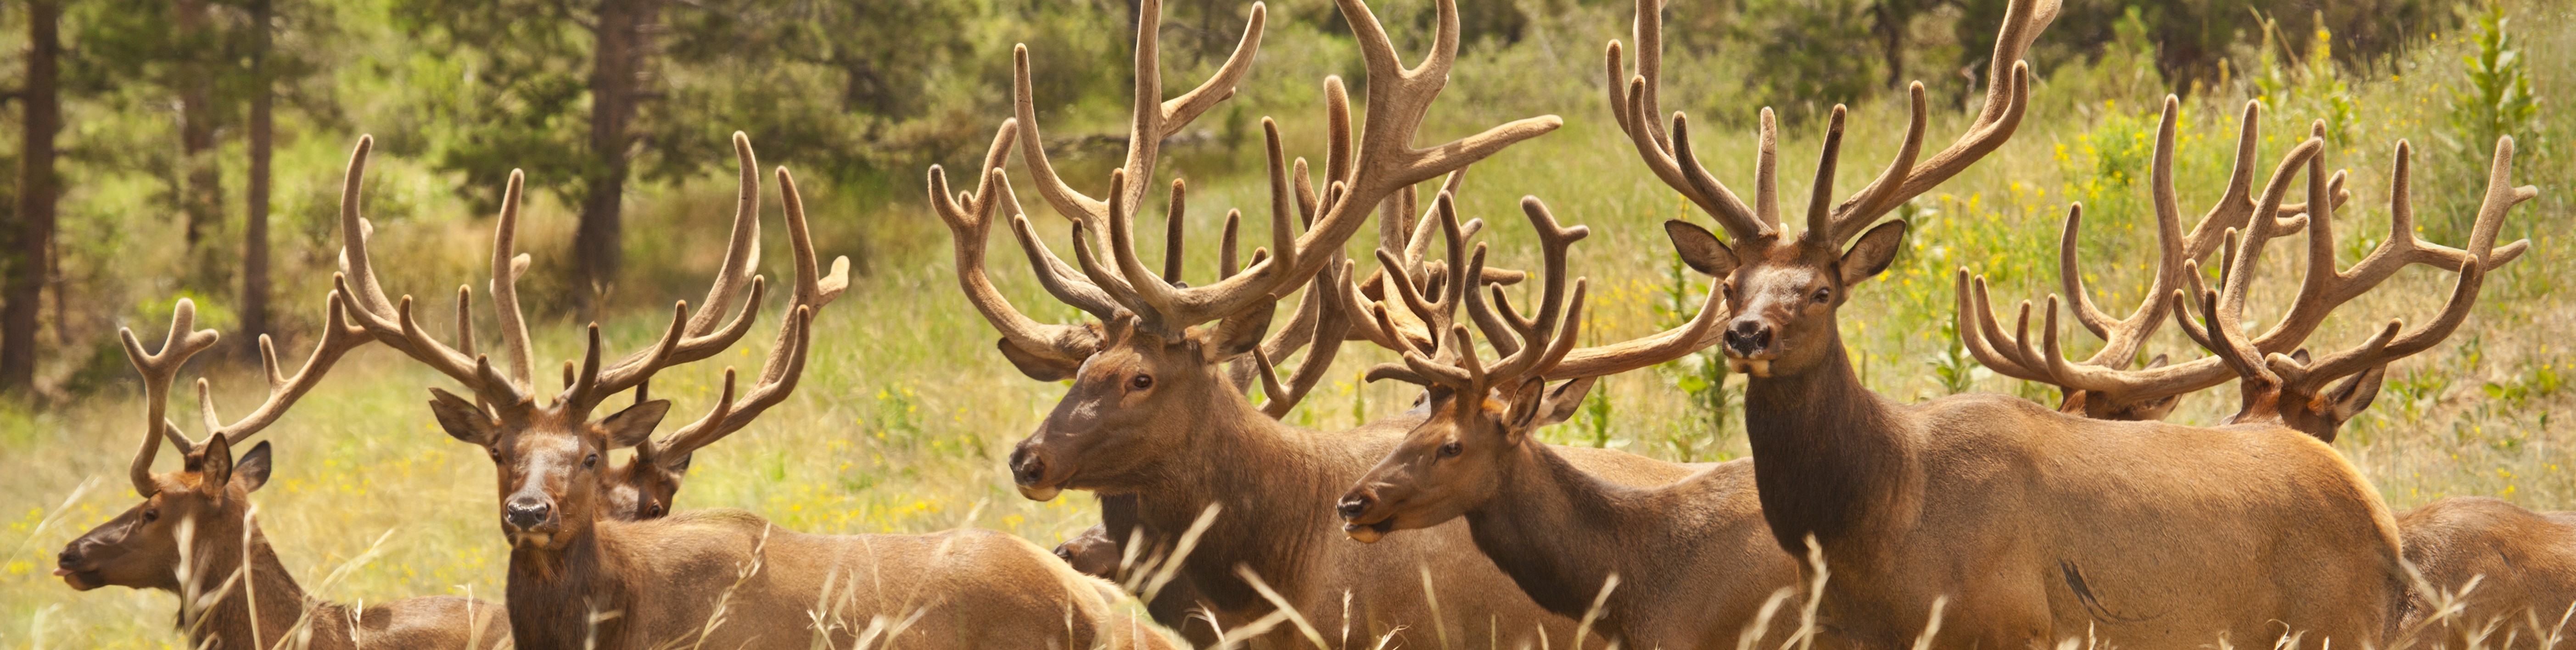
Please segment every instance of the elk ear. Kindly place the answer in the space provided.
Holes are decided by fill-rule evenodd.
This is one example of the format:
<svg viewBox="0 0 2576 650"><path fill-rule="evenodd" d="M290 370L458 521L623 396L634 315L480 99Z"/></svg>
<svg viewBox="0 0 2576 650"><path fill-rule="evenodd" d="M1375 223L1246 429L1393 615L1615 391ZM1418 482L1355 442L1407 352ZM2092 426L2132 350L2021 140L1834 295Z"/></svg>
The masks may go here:
<svg viewBox="0 0 2576 650"><path fill-rule="evenodd" d="M610 449L638 446L648 441L654 430L667 413L672 403L667 400L651 400L633 405L601 420L597 425L605 435Z"/></svg>
<svg viewBox="0 0 2576 650"><path fill-rule="evenodd" d="M1677 219L1665 221L1664 227L1681 259L1693 269L1710 276L1722 278L1729 274L1739 262L1732 251L1710 231L1693 223Z"/></svg>
<svg viewBox="0 0 2576 650"><path fill-rule="evenodd" d="M2333 421L2337 426L2348 421L2372 404L2383 386L2386 369L2385 364L2372 367L2346 380L2331 390L2328 394Z"/></svg>
<svg viewBox="0 0 2576 650"><path fill-rule="evenodd" d="M231 481L240 484L245 492L254 492L263 487L270 475L272 465L271 458L271 447L267 441L261 441L242 455L233 465Z"/></svg>
<svg viewBox="0 0 2576 650"><path fill-rule="evenodd" d="M675 458L657 458L655 465L675 474L685 475L690 467L694 454L694 450L688 453L680 454Z"/></svg>
<svg viewBox="0 0 2576 650"><path fill-rule="evenodd" d="M1505 416L1505 429L1512 434L1525 434L1543 424L1540 420L1540 415L1548 411L1544 378L1532 378L1524 381L1513 390Z"/></svg>
<svg viewBox="0 0 2576 650"><path fill-rule="evenodd" d="M1842 282L1847 287L1855 285L1884 271L1892 262L1900 250L1907 226L1904 221L1891 221L1873 228L1863 234L1859 239L1841 258L1840 271Z"/></svg>
<svg viewBox="0 0 2576 650"><path fill-rule="evenodd" d="M1554 389L1546 392L1545 402L1540 410L1542 414L1534 426L1547 426L1564 422L1572 417L1578 410L1591 389L1596 385L1598 377L1585 377L1564 382Z"/></svg>
<svg viewBox="0 0 2576 650"><path fill-rule="evenodd" d="M499 440L499 426L490 415L472 402L436 387L431 387L433 398L430 404L434 415L444 430L452 437L464 442L489 447Z"/></svg>
<svg viewBox="0 0 2576 650"><path fill-rule="evenodd" d="M234 460L229 449L229 440L219 432L209 436L206 442L200 443L197 450L200 456L196 469L200 478L199 489L207 494L219 497L223 495L233 474Z"/></svg>
<svg viewBox="0 0 2576 650"><path fill-rule="evenodd" d="M1263 301L1243 312L1227 318L1199 333L1203 360L1209 364L1249 354L1260 343L1272 321L1274 305Z"/></svg>
<svg viewBox="0 0 2576 650"><path fill-rule="evenodd" d="M1005 357L1026 376L1039 381L1048 382L1060 381L1073 377L1079 368L1079 361L1069 362L1061 361L1025 351L1006 338L998 340L996 346Z"/></svg>

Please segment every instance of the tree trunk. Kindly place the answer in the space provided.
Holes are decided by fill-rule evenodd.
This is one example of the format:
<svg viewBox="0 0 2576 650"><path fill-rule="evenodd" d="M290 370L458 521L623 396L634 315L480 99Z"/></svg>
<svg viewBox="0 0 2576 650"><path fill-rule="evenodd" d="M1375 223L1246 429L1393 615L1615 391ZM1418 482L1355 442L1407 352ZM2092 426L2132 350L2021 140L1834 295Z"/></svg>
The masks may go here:
<svg viewBox="0 0 2576 650"><path fill-rule="evenodd" d="M57 0L28 0L27 67L23 92L22 155L14 229L7 262L5 291L0 291L0 391L17 396L33 392L41 296L49 270L48 257L56 219L55 139L61 128L58 75L60 5Z"/></svg>
<svg viewBox="0 0 2576 650"><path fill-rule="evenodd" d="M251 63L255 86L252 94L248 119L248 184L246 188L246 216L242 265L241 327L243 343L251 343L270 333L269 223L273 134L273 90L268 61L272 47L273 0L252 0L250 7L254 33Z"/></svg>
<svg viewBox="0 0 2576 650"><path fill-rule="evenodd" d="M596 318L603 310L607 294L613 287L621 261L621 222L622 194L630 173L631 124L643 95L645 70L662 0L601 0L597 8L593 71L589 80L592 102L590 138L594 157L575 241L576 269L575 298L587 315Z"/></svg>
<svg viewBox="0 0 2576 650"><path fill-rule="evenodd" d="M178 66L180 70L179 91L184 184L182 208L185 218L185 238L193 254L207 231L221 220L222 202L217 161L213 157L216 126L213 71L203 51L213 46L213 39L208 37L210 16L206 0L176 0L173 7L175 25L184 54Z"/></svg>
<svg viewBox="0 0 2576 650"><path fill-rule="evenodd" d="M1910 8L1899 7L1897 0L1882 0L1873 10L1876 19L1872 28L1879 39L1887 75L1887 83L1890 88L1901 89L1906 87L1903 39L1911 17Z"/></svg>

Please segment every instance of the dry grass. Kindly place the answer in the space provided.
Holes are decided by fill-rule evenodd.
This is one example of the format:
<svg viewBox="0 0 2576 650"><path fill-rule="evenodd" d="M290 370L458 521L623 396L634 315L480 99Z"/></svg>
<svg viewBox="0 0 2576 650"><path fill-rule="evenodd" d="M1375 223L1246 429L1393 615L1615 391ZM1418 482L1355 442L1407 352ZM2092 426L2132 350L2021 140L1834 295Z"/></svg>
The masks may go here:
<svg viewBox="0 0 2576 650"><path fill-rule="evenodd" d="M944 233L916 203L875 204L819 190L813 203L826 244L865 232L877 252L870 274L820 317L810 373L796 396L749 429L699 453L683 507L738 506L805 533L922 532L963 525L996 528L1048 545L1097 521L1087 493L1036 504L1014 494L1002 465L1008 448L1044 416L1062 388L1023 379L991 350L992 333L955 293ZM2531 237L2533 252L2491 279L2472 321L2449 343L2394 367L2387 391L2336 443L2398 509L2453 495L2498 495L2539 511L2576 506L2576 430L2564 424L2576 401L2564 384L2576 370L2576 303L2556 286L2572 270L2569 196L2576 193L2576 119L2551 110L2543 141L2526 143L2514 179L2543 187L2543 197L2512 214L2504 238ZM489 461L437 430L421 389L445 381L379 348L355 352L330 382L264 435L278 444L276 476L256 498L268 538L317 595L344 601L501 593L507 551L494 531ZM2011 145L1913 207L1911 251L1841 313L1867 383L1907 401L1946 393L1932 369L1949 354L1950 271L1963 264L1995 276L2002 296L2039 296L2054 287L2052 245L2067 201L2088 202L2086 250L2102 303L2134 301L2151 236L2141 188L2107 175L2152 128L2153 97L2106 96L2108 85L2072 65L2039 87L2040 105ZM1573 263L1596 287L1589 331L1605 339L1655 330L1672 260L1656 221L1685 215L1684 205L1641 171L1599 104L1597 45L1612 30L1581 22L1538 31L1531 43L1465 60L1432 138L1450 137L1485 119L1554 111L1568 127L1476 167L1461 202L1466 215L1486 218L1502 265L1532 265L1535 251L1512 203L1525 193L1546 198L1563 220L1594 227ZM76 594L48 575L56 548L134 502L119 478L142 424L135 398L111 393L38 412L12 411L0 418L0 544L0 648L173 646L171 595L114 588ZM2436 220L2475 192L2473 168L2436 143L2461 44L2450 36L2351 85L2362 116L2328 161L2353 172L2353 201L2342 215L2347 263L2385 228L2387 149L2410 137L2424 153L2416 189L2419 211ZM1672 458L1676 441L1721 457L1746 453L1740 434L1699 425L1667 373L1639 372L1607 381L1609 445ZM453 215L385 225L394 290L436 296L468 278L488 217ZM721 227L730 187L706 184L656 190L637 210L636 247L686 270L714 266L685 245ZM1183 151L1168 169L1220 170L1193 178L1192 232L1207 242L1226 207L1262 205L1252 148ZM2187 101L2180 171L2185 205L2205 205L2226 172L2238 95ZM1357 374L1384 354L1355 348L1350 360L1288 419L1310 427L1341 428L1403 407L1396 387L1362 385ZM2422 319L2450 284L2443 274L2413 269L2345 308L2313 341L2331 347L2392 316ZM2575 104L2576 32L2564 8L2521 10L2535 85L2556 108ZM1840 188L1856 189L1893 149L1900 107L1860 106ZM710 403L723 363L751 368L766 350L745 348L717 361L664 373L653 389L692 410ZM1702 155L1723 180L1750 179L1750 129L1719 128L1701 138ZM1293 143L1316 143L1313 102L1295 103L1310 81L1263 78L1254 83L1300 85L1255 98L1286 124ZM994 255L995 276L1018 305L1038 316L1070 319L1005 255ZM2314 111L2293 100L2263 120L2266 166L2293 143ZM1304 36L1274 39L1288 69L1328 69L1348 53ZM243 362L210 359L223 404L251 404L257 382ZM1790 126L1782 178L1808 178L1819 125ZM561 250L570 212L548 204L531 214L533 250ZM2188 398L2173 421L2211 424L2233 411L2230 388ZM537 322L542 357L572 355L569 321ZM613 341L638 345L658 325L650 309L612 323ZM694 295L666 279L627 292L634 304ZM1973 388L2055 399L2048 390L1979 374ZM2255 297L2257 318L2277 315L2287 280ZM2168 332L2149 349L2191 356L2188 340ZM1048 126L1063 135L1106 120L1078 115ZM1949 138L1965 120L1956 114L1935 117L1934 138ZM1215 255L1201 247L1190 268L1203 277ZM2295 277L2284 255L2267 276Z"/></svg>

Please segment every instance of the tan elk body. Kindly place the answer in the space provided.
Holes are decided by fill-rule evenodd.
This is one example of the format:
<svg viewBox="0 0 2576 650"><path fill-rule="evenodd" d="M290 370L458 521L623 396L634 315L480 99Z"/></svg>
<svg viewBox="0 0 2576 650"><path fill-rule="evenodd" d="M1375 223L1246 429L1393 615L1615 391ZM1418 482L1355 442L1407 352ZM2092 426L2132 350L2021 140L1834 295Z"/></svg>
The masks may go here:
<svg viewBox="0 0 2576 650"><path fill-rule="evenodd" d="M1298 346L1263 341L1276 299L1320 274L1349 273L1339 248L1384 203L1390 215L1409 213L1408 189L1555 127L1554 117L1513 122L1448 144L1416 149L1410 142L1455 58L1457 23L1455 4L1440 1L1430 60L1409 70L1398 62L1389 39L1365 4L1337 3L1358 36L1369 77L1369 106L1357 140L1339 79L1326 81L1329 150L1321 183L1312 182L1301 159L1291 172L1273 125L1265 120L1274 249L1259 252L1240 271L1226 255L1217 282L1193 287L1179 282L1176 238L1159 277L1137 257L1132 221L1152 182L1157 142L1232 93L1257 47L1265 9L1256 4L1242 45L1209 81L1178 97L1163 101L1155 45L1159 3L1143 4L1136 48L1136 107L1125 166L1113 171L1106 200L1082 196L1056 175L1039 143L1023 53L1015 93L1018 115L1002 126L969 191L951 194L944 173L931 173L933 204L956 238L960 287L1002 337L997 348L1033 379L1072 381L1065 398L1011 457L1015 480L1027 497L1047 500L1067 488L1133 498L1136 520L1156 535L1186 530L1213 504L1220 511L1178 570L1188 593L1218 626L1231 631L1291 608L1304 625L1281 624L1255 644L1373 646L1381 637L1398 647L1428 647L1471 640L1508 646L1571 643L1575 622L1541 610L1475 550L1462 524L1444 527L1379 548L1359 548L1341 539L1331 505L1337 494L1391 448L1419 416L1383 420L1351 431L1325 432L1288 427L1243 397L1244 386L1225 366L1248 355L1263 369ZM1043 288L1097 320L1077 325L1042 324L1022 314L983 275L984 248L996 211L1009 220ZM1046 202L1074 223L1076 264L1062 261L1039 242L1000 171L1015 143ZM1614 452L1582 452L1575 461L1604 476L1677 478L1669 466ZM1320 340L1283 387L1262 373L1271 407L1285 407L1321 376L1331 345ZM1171 603L1156 602L1153 611L1174 626ZM1284 334L1296 334L1308 321L1303 307ZM1195 624L1183 630L1205 643L1211 631ZM1175 218L1184 205L1176 182L1171 203Z"/></svg>
<svg viewBox="0 0 2576 650"><path fill-rule="evenodd" d="M177 621L190 646L227 648L290 647L324 649L479 649L505 646L511 632L500 604L462 597L414 597L360 607L315 599L300 586L280 560L254 518L249 495L266 484L273 466L269 443L263 441L235 458L232 445L265 429L314 386L344 354L373 340L366 331L348 326L341 316L341 296L334 292L326 302L329 321L312 357L292 378L278 375L275 351L262 336L261 348L271 379L271 397L244 419L213 429L202 443L186 439L164 417L171 382L185 361L217 343L217 332L194 329L195 305L185 298L177 302L170 331L158 352L146 352L129 330L120 330L129 358L143 375L148 410L143 442L129 473L143 502L67 544L58 556L55 575L79 591L114 586L170 591L182 599ZM150 471L164 438L182 452L182 470L164 473ZM200 380L200 404L209 423L220 422Z"/></svg>
<svg viewBox="0 0 2576 650"><path fill-rule="evenodd" d="M1339 502L1347 533L1357 540L1379 543L1413 535L1388 533L1466 521L1476 545L1537 602L1560 615L1593 621L1604 637L1627 648L1723 648L1752 633L1763 647L1779 647L1797 627L1794 620L1772 621L1765 617L1797 609L1799 567L1777 544L1762 515L1749 459L1696 467L1697 472L1670 484L1642 488L1605 480L1568 461L1563 449L1538 442L1533 429L1562 417L1598 376L1659 363L1693 352L1717 319L1716 295L1691 324L1618 351L1566 350L1570 363L1534 358L1556 338L1545 325L1468 295L1477 288L1452 286L1436 301L1417 300L1407 283L1397 283L1404 302L1434 307L1416 315L1428 331L1457 330L1438 346L1414 346L1412 337L1384 336L1408 363L1371 372L1427 384L1431 415L1362 478ZM1581 317L1581 290L1563 310L1566 248L1586 231L1561 227L1534 198L1523 203L1547 255L1540 317L1568 323L1562 340L1573 340ZM1463 301L1478 324L1499 324L1483 331L1498 349L1524 352L1498 364L1481 363L1452 312ZM1441 224L1449 239L1450 267L1471 269L1461 277L1479 277L1484 248L1465 260L1461 230L1445 194L1440 200ZM1574 377L1564 386L1546 391L1542 377ZM1398 308L1379 303L1373 311L1392 314Z"/></svg>
<svg viewBox="0 0 2576 650"><path fill-rule="evenodd" d="M1771 162L1759 164L1756 202L1748 207L1693 160L1685 121L1676 118L1666 138L1654 102L1656 46L1641 43L1639 74L1615 94L1624 125L1652 170L1720 221L1727 241L1683 221L1667 225L1685 262L1721 280L1733 316L1718 337L1730 365L1747 375L1746 422L1764 514L1784 550L1817 539L1831 573L1818 605L1826 627L1844 642L1880 647L1908 645L1929 632L1933 648L2025 647L2088 639L2128 648L2196 648L2219 642L2258 646L2291 632L2304 644L2377 645L2396 625L2405 595L2396 525L2374 489L2337 453L2312 437L2275 424L2208 428L2085 419L2005 395L1967 394L1907 405L1880 396L1861 384L1840 337L1836 313L1855 286L1885 270L1900 250L1906 224L1877 220L2001 146L2023 116L2030 80L2019 54L2056 13L2055 2L2013 2L1991 66L1986 104L1961 140L1918 164L1927 103L1917 83L1906 143L1884 174L1850 198L1835 204L1832 189L1843 114L1834 110L1802 234L1781 226ZM2253 214L2274 214L2288 184L2277 174ZM2296 167L2323 146L2310 140L2281 166ZM1640 9L1639 37L1647 36L1653 11Z"/></svg>
<svg viewBox="0 0 2576 650"><path fill-rule="evenodd" d="M906 647L1005 648L1154 645L1158 638L1134 636L1110 607L1108 585L1078 574L1028 542L983 530L925 535L810 535L781 529L749 513L726 510L693 511L645 521L620 521L611 512L601 458L618 445L652 445L685 451L741 428L794 390L808 353L814 309L842 290L844 278L822 276L807 240L801 202L785 169L778 171L796 257L795 301L753 389L736 401L731 372L710 414L657 442L650 437L670 403L649 399L595 420L588 414L609 396L642 386L656 371L713 355L740 339L757 304L760 280L721 272L715 297L746 280L752 295L732 324L718 329L711 319L691 320L685 302L658 343L625 359L606 359L596 325L589 330L587 353L566 390L546 405L536 401L516 302L502 291L526 265L508 251L520 187L514 174L496 244L494 282L512 369L509 375L472 351L471 330L460 332L460 348L438 342L413 321L411 300L390 301L376 283L355 198L371 142L363 139L353 154L343 198L344 291L353 294L351 314L374 337L472 389L471 400L433 387L432 411L450 435L483 448L495 459L501 532L511 546L508 593L515 646L522 648L649 648L677 643L732 648L805 648L818 641L840 646L889 643ZM747 166L747 145L736 139Z"/></svg>
<svg viewBox="0 0 2576 650"><path fill-rule="evenodd" d="M1981 277L1973 288L1962 270L1959 298L1961 339L1985 364L2007 375L2058 385L2075 403L2090 397L2096 405L2162 403L2229 379L2240 379L2242 403L2230 423L2284 425L2331 444L2340 426L2369 406L2379 391L2389 362L2425 350L2454 331L2466 316L2486 272L2518 259L2530 242L2495 243L2510 207L2537 194L2534 189L2509 187L2512 141L2498 141L2485 194L2466 250L2425 242L2414 232L2411 201L2411 147L2401 140L2394 155L2389 236L2351 269L2337 268L2334 208L2342 197L2343 174L2327 179L2321 154L2308 160L2310 192L2338 199L2311 215L2305 205L2283 207L2269 223L2251 223L2244 210L2223 221L2221 209L2183 238L2172 199L2171 166L2177 103L2169 97L2154 164L2160 238L2167 253L2140 313L2108 327L2096 323L2076 275L2073 215L2061 248L2061 274L2081 322L2107 336L2106 349L2132 355L2170 312L2211 355L2186 363L2134 370L2065 361L2048 329L2038 343L2027 334L2029 303L2015 334L2005 335L1993 316ZM2404 556L2424 579L2413 590L2403 629L2432 631L2406 641L2457 646L2539 648L2542 639L2560 632L2576 599L2576 514L2532 512L2493 497L2445 498L2396 516ZM2400 338L2395 326L2354 350L2315 360L2301 347L2334 308L2370 290L2410 263L2463 272L2451 301L2427 326ZM2237 326L2253 265L2266 240L2305 229L2307 272L2285 317L2258 336ZM2247 236L2243 245L2230 244L2225 290L2207 293L2206 326L2180 319L2201 257L2218 249L2220 230L2232 238L2241 228ZM2250 184L2254 109L2249 105L2230 202L2241 200ZM2107 419L2156 419L2164 410L2115 409L2093 415ZM2054 329L2055 299L2052 295L2045 326Z"/></svg>

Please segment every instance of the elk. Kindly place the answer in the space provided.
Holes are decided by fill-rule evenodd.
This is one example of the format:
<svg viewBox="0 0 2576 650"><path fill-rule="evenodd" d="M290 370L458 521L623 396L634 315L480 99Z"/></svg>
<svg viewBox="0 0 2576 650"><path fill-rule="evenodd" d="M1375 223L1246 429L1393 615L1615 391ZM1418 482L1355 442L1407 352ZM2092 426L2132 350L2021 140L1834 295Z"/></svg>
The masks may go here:
<svg viewBox="0 0 2576 650"><path fill-rule="evenodd" d="M2200 287L2195 260L2182 264L2203 301L2193 304L2176 278L2166 299L2186 333L2211 355L2167 370L2077 372L2026 377L2074 392L2100 390L2165 400L2233 378L2240 380L2242 404L2229 424L2285 426L2331 444L2340 426L2369 406L2380 389L2388 362L2424 351L2450 335L2466 317L2486 274L2521 256L2530 242L2494 243L2511 207L2536 196L2536 189L2509 187L2512 141L2498 142L2486 191L2465 251L2425 241L2414 232L2411 199L2411 145L2400 140L2393 156L2390 237L2350 269L2337 270L2332 207L2300 218L2245 225L2245 243L2231 246L2218 292ZM2441 621L2464 647L2500 625L2527 625L2531 632L2545 632L2576 603L2576 548L2565 543L2569 513L2534 513L2498 499L2454 496L2396 515L2404 556L2423 577L2412 597L2406 627L2413 629L2439 613L2463 624ZM2400 337L2401 323L2393 322L2362 346L2313 360L2301 347L2333 308L2372 289L2410 263L2461 271L2460 284L2428 326ZM2283 320L2260 336L2242 330L2241 315L2255 260L2269 240L2304 228L2308 241L2307 275ZM1971 348L1989 347L2017 368L2067 366L2053 340L2032 344L2025 324L2009 337L1995 326L1980 282L1972 309L1962 272L1961 329ZM2075 268L2071 216L2061 273L2071 278ZM2463 596L2456 612L2437 613L2443 592ZM2309 159L2310 182L2325 176L2322 156ZM2202 306L2203 323L2195 325L2180 310L2191 304ZM2169 156L2157 156L2157 177L2168 178ZM2170 150L2171 111L2158 150ZM2344 177L2339 173L2326 183L2339 189Z"/></svg>
<svg viewBox="0 0 2576 650"><path fill-rule="evenodd" d="M217 331L194 329L195 307L188 298L177 301L170 330L158 352L147 353L130 329L119 329L128 357L144 380L146 418L142 443L130 466L130 479L143 502L65 545L54 573L74 589L85 591L111 585L174 592L182 601L177 623L191 647L262 648L285 646L320 648L491 648L503 645L511 632L498 604L461 597L416 597L361 608L312 598L292 577L253 519L249 496L267 483L272 466L271 446L264 440L237 457L231 449L276 421L322 378L343 355L374 340L367 330L349 325L342 315L342 296L335 292L327 298L328 322L314 351L294 376L282 376L273 344L263 335L259 346L270 383L270 396L248 416L226 425L216 413L204 378L198 381L199 404L210 430L203 441L190 440L165 418L171 383L187 360L219 342ZM183 469L159 474L151 469L164 438L182 454Z"/></svg>
<svg viewBox="0 0 2576 650"><path fill-rule="evenodd" d="M1779 221L1772 160L1758 160L1756 204L1748 207L1695 162L1682 116L1661 132L1652 94L1657 66L1651 3L1641 3L1639 72L1617 94L1623 125L1650 170L1716 218L1728 238L1679 220L1666 224L1685 263L1720 280L1732 313L1717 342L1734 371L1748 374L1744 410L1762 511L1783 549L1802 549L1812 536L1833 574L1818 602L1821 623L1845 642L1881 647L1913 644L1939 615L1935 647L2024 647L2083 637L2126 647L2196 647L2220 638L2248 644L2296 633L2304 640L2375 645L2388 637L2405 602L2396 525L2370 483L2328 446L2289 427L2209 428L2085 419L2002 394L1965 394L1907 406L1871 392L1858 378L1839 335L1836 313L1854 287L1888 268L1902 245L1905 221L1878 222L1895 207L1953 177L2009 139L2026 109L2030 68L2017 60L2057 11L2054 1L2022 0L2011 4L1996 45L1984 107L1960 139L1917 166L1928 105L1918 83L1911 90L1911 118L1900 154L1876 180L1837 205L1832 188L1845 112L1831 111L1803 232L1792 236ZM2276 215L2289 183L2276 173L2252 214ZM2304 166L2324 145L2311 138L2292 150L2280 167Z"/></svg>
<svg viewBox="0 0 2576 650"><path fill-rule="evenodd" d="M512 549L507 590L514 642L520 648L641 648L690 643L732 648L801 648L819 640L836 646L893 643L964 648L1083 647L1129 634L1109 609L1110 586L1077 574L1027 541L992 531L960 530L924 535L811 535L781 529L754 515L736 510L697 510L645 521L623 521L604 512L600 457L621 444L647 444L670 402L647 399L600 418L590 416L608 397L635 388L674 364L713 356L739 338L741 325L694 337L687 302L677 304L671 325L654 345L620 360L607 360L597 324L589 326L585 356L555 399L540 405L528 374L505 375L488 357L472 354L469 291L459 290L459 343L453 347L430 336L412 317L411 298L387 301L370 265L368 230L358 213L358 189L372 141L363 137L352 154L341 209L344 272L335 281L351 299L353 320L380 341L465 386L473 400L433 387L431 409L448 435L483 448L495 460L501 530ZM827 292L810 255L799 255L795 305L753 387L737 401L730 370L721 397L707 415L664 439L696 442L739 429L792 393L810 350L814 298ZM803 208L791 175L782 167L777 174L790 225L803 225ZM496 236L496 286L507 285L524 261L505 268L507 228ZM525 336L503 329L515 367L529 356ZM524 323L513 300L502 299L503 323ZM746 301L740 324L759 306ZM750 278L755 297L762 280Z"/></svg>
<svg viewBox="0 0 2576 650"><path fill-rule="evenodd" d="M1417 319L1447 334L1439 344L1423 344L1412 336L1387 337L1404 362L1374 368L1369 375L1420 384L1429 389L1431 415L1350 489L1337 505L1351 538L1372 543L1392 533L1466 519L1476 545L1533 599L1554 613L1575 618L1597 613L1601 635L1623 648L1727 648L1786 602L1773 600L1774 592L1796 593L1797 563L1778 548L1761 514L1749 459L1714 464L1666 486L1631 487L1604 480L1580 469L1531 434L1556 418L1599 376L1668 361L1697 350L1721 313L1714 293L1689 325L1648 342L1582 351L1571 349L1581 323L1583 279L1566 298L1566 249L1589 232L1583 227L1562 228L1539 200L1528 197L1522 205L1540 239L1546 265L1538 310L1523 318L1498 289L1491 300L1455 282L1435 301L1422 299L1401 274L1392 274L1405 304L1427 306ZM1439 205L1453 267L1470 269L1460 277L1477 277L1486 251L1480 243L1471 260L1461 259L1464 239L1445 195ZM1478 331L1504 358L1491 364L1479 358L1465 324L1441 312L1464 302ZM1393 308L1382 302L1371 307L1394 330ZM1777 646L1795 625L1767 627ZM1572 379L1554 390L1545 385L1550 377Z"/></svg>
<svg viewBox="0 0 2576 650"><path fill-rule="evenodd" d="M1184 530L1212 503L1223 510L1178 571L1201 606L1224 629L1235 629L1287 608L1318 631L1340 629L1417 646L1471 632L1503 639L1570 638L1573 625L1530 603L1471 548L1462 525L1363 551L1338 543L1330 501L1419 418L1403 415L1344 432L1313 432L1286 426L1248 400L1226 364L1260 348L1277 298L1342 262L1333 254L1381 204L1402 205L1405 190L1556 127L1554 116L1516 121L1436 148L1416 149L1409 144L1456 57L1458 21L1454 2L1437 1L1434 46L1423 65L1405 69L1373 12L1356 0L1338 2L1360 42L1370 87L1363 136L1354 141L1347 98L1338 78L1325 81L1329 145L1321 191L1300 164L1294 190L1275 124L1264 120L1275 250L1256 252L1249 266L1203 286L1182 287L1179 277L1154 277L1134 250L1133 215L1153 177L1156 142L1232 93L1258 45L1265 9L1257 3L1235 56L1200 87L1164 102L1155 39L1160 3L1143 3L1137 36L1135 112L1125 166L1112 171L1106 200L1089 198L1067 187L1045 158L1028 85L1026 47L1019 49L1014 118L1004 122L970 192L951 194L943 170L928 174L934 205L956 239L960 288L1002 336L998 349L1021 372L1041 381L1074 380L1065 398L1011 456L1014 479L1024 496L1045 501L1068 488L1135 497L1135 516L1150 533ZM1049 294L1097 319L1083 324L1041 324L1010 304L983 274L983 249L996 210L1011 207L1012 229ZM1046 202L1074 223L1075 266L1045 249L1013 198L1001 166L1015 143ZM1605 451L1578 455L1609 476L1644 459ZM1311 354L1288 383L1323 369ZM1165 606L1154 607L1163 622L1181 626ZM1312 217L1312 227L1298 234L1299 217ZM1665 471L1648 465L1625 476Z"/></svg>

